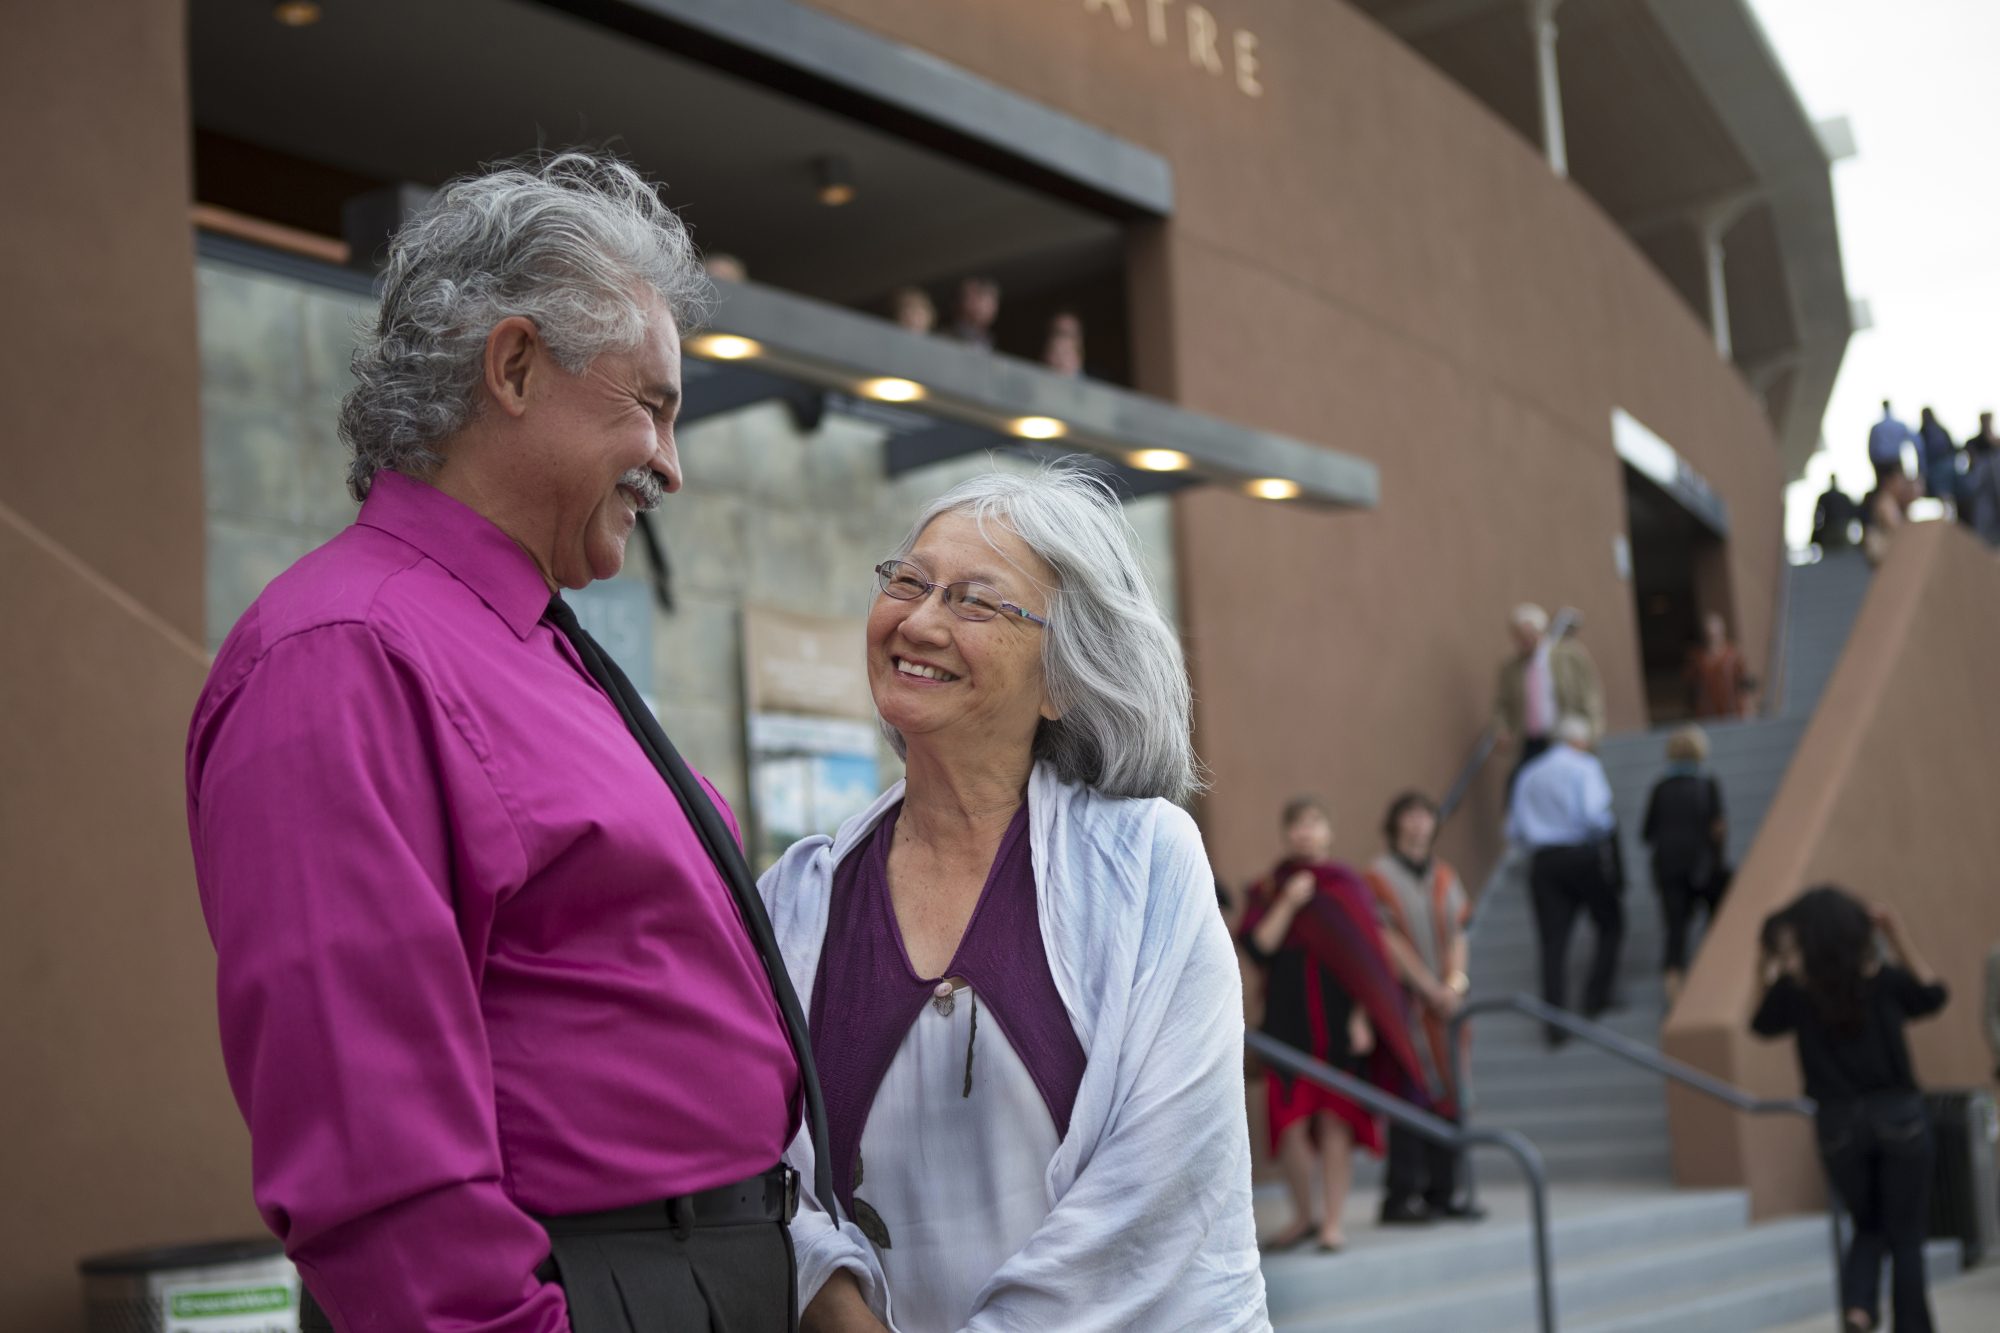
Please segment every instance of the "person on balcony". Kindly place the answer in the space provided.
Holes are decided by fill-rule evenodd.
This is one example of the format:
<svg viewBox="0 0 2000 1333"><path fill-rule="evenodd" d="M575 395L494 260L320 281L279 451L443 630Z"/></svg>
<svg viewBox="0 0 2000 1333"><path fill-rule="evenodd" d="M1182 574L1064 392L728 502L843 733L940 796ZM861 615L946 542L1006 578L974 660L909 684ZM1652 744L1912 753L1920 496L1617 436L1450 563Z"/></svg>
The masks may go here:
<svg viewBox="0 0 2000 1333"><path fill-rule="evenodd" d="M1893 476L1908 475L1902 449L1907 444L1914 444L1917 438L1912 430L1894 415L1890 401L1885 399L1882 403L1882 417L1871 427L1868 439L1868 454L1879 484Z"/></svg>
<svg viewBox="0 0 2000 1333"><path fill-rule="evenodd" d="M2000 547L2000 439L1995 438L1992 412L1981 413L1981 430L1966 443L1968 466L1961 483L1957 517L1960 522L1970 528L1990 547Z"/></svg>
<svg viewBox="0 0 2000 1333"><path fill-rule="evenodd" d="M1420 1061L1423 1079L1437 1113L1456 1122L1462 1113L1457 1084L1457 1066L1447 1027L1467 993L1469 899L1457 872L1434 853L1440 814L1435 803L1419 792L1399 795L1388 808L1382 829L1389 848L1371 865L1367 878L1376 898L1385 946L1407 993L1411 1017L1410 1040ZM1388 1132L1388 1173L1379 1219L1385 1225L1421 1224L1441 1219L1476 1220L1485 1214L1475 1205L1459 1201L1460 1153L1393 1122Z"/></svg>
<svg viewBox="0 0 2000 1333"><path fill-rule="evenodd" d="M1816 500L1811 541L1825 555L1832 555L1853 546L1853 531L1860 518L1860 506L1841 488L1838 476L1830 476L1826 491Z"/></svg>
<svg viewBox="0 0 2000 1333"><path fill-rule="evenodd" d="M991 351L995 346L995 330L1001 306L1001 288L998 282L990 277L970 276L960 282L952 321L947 331L949 338L965 345Z"/></svg>
<svg viewBox="0 0 2000 1333"><path fill-rule="evenodd" d="M1346 1073L1371 1080L1400 1096L1421 1096L1418 1060L1410 1045L1407 1007L1377 921L1374 897L1360 875L1332 858L1334 827L1326 807L1311 797L1288 802L1281 821L1287 853L1270 874L1253 887L1238 938L1265 976L1262 1032ZM1376 1116L1349 1098L1284 1069L1270 1068L1266 1073L1271 1147L1284 1172L1294 1217L1264 1248L1283 1250L1315 1239L1321 1252L1336 1253L1345 1245L1343 1221L1355 1147L1380 1155L1384 1146ZM1324 1216L1315 1222L1311 1205L1315 1154L1324 1190Z"/></svg>
<svg viewBox="0 0 2000 1333"><path fill-rule="evenodd" d="M1603 732L1605 714L1601 683L1591 655L1568 633L1551 635L1549 615L1538 605L1524 603L1513 610L1508 622L1516 651L1499 669L1494 709L1494 731L1501 748L1519 742L1515 766L1509 780L1510 792L1522 769L1551 747L1556 720L1565 715L1578 715L1590 722L1592 745Z"/></svg>
<svg viewBox="0 0 2000 1333"><path fill-rule="evenodd" d="M1667 769L1650 793L1641 837L1651 850L1653 885L1659 897L1665 929L1664 984L1668 1007L1677 1001L1689 963L1689 934L1695 912L1700 909L1712 921L1730 879L1724 853L1727 826L1720 784L1703 767L1709 755L1708 735L1699 726L1689 725L1674 731L1666 745Z"/></svg>
<svg viewBox="0 0 2000 1333"><path fill-rule="evenodd" d="M1922 409L1918 432L1919 450L1926 492L1944 506L1948 517L1955 514L1960 477L1959 449L1930 407Z"/></svg>
<svg viewBox="0 0 2000 1333"><path fill-rule="evenodd" d="M1539 937L1543 999L1554 1008L1566 1006L1568 945L1579 913L1589 915L1596 930L1595 950L1583 994L1583 1015L1593 1020L1611 1007L1624 930L1623 877L1616 841L1611 787L1601 762L1590 752L1595 730L1589 719L1572 713L1556 724L1557 745L1523 769L1513 792L1509 816L1509 840L1531 849L1530 891ZM1545 1033L1551 1049L1565 1044L1568 1034L1551 1025Z"/></svg>
<svg viewBox="0 0 2000 1333"><path fill-rule="evenodd" d="M1863 504L1864 522L1863 550L1871 565L1879 567L1886 558L1896 535L1908 524L1909 506L1919 497L1916 482L1903 473L1897 472L1884 478Z"/></svg>
<svg viewBox="0 0 2000 1333"><path fill-rule="evenodd" d="M1916 1081L1904 1033L1907 1022L1937 1013L1949 999L1947 989L1913 944L1894 908L1866 905L1839 888L1821 885L1765 920L1761 935L1764 994L1750 1026L1764 1038L1794 1037L1806 1095L1815 1101L1818 1148L1829 1178L1851 1217L1853 1234L1842 1264L1840 1286L1845 1326L1857 1333L1879 1328L1879 1285L1885 1254L1893 1263L1892 1305L1895 1333L1932 1333L1924 1258L1935 1147L1931 1123Z"/></svg>

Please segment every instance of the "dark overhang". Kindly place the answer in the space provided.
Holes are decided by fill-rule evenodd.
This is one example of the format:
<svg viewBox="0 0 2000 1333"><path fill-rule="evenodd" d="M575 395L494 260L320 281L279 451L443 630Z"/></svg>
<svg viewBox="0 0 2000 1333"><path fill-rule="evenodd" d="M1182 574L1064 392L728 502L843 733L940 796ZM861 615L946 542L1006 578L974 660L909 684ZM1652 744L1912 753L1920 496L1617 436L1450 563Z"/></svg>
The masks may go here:
<svg viewBox="0 0 2000 1333"><path fill-rule="evenodd" d="M861 120L1063 197L1126 217L1166 217L1173 209L1173 171L1164 157L1000 87L943 60L790 0L540 0L547 4Z"/></svg>
<svg viewBox="0 0 2000 1333"><path fill-rule="evenodd" d="M1082 450L1132 472L1160 472L1163 485L1202 481L1239 488L1257 496L1323 506L1372 507L1379 498L1379 471L1373 463L1317 445L1223 421L1099 381L1057 374L1031 363L935 337L914 335L891 323L754 283L722 283L720 306L707 333L688 342L691 353L866 400L896 394L880 411L921 415L938 423L938 434L894 441L889 466L905 468L994 445Z"/></svg>

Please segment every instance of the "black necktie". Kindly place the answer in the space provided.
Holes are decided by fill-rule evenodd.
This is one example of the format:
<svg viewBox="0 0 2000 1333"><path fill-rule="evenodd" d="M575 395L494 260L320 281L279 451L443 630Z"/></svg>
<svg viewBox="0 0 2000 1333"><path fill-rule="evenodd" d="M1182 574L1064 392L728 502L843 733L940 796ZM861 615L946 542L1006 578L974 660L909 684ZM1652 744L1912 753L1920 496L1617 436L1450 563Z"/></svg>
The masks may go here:
<svg viewBox="0 0 2000 1333"><path fill-rule="evenodd" d="M745 858L716 807L625 674L581 626L571 608L557 594L550 602L546 617L571 643L589 674L607 693L631 732L676 797L730 891L770 981L801 1076L810 1137L815 1149L814 1193L831 1217L834 1213L826 1113L813 1057L810 1033Z"/></svg>

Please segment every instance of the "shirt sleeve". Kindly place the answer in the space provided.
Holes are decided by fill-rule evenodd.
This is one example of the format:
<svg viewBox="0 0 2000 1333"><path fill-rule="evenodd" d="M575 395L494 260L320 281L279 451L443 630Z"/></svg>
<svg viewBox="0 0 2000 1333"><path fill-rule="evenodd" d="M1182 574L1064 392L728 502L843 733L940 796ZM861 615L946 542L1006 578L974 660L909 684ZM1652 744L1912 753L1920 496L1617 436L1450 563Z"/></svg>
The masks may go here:
<svg viewBox="0 0 2000 1333"><path fill-rule="evenodd" d="M276 643L232 694L198 720L190 757L191 810L204 909L217 952L219 1014L225 1067L251 1133L255 1202L337 1327L347 1330L478 1328L487 1333L561 1333L569 1328L563 1292L534 1274L550 1248L542 1230L505 1192L490 1060L477 986L491 904L453 874L470 859L506 857L523 866L518 838L472 753L415 669L362 624L323 627Z"/></svg>
<svg viewBox="0 0 2000 1333"><path fill-rule="evenodd" d="M1890 986L1890 993L1905 1016L1912 1019L1927 1017L1943 1009L1949 998L1948 989L1942 981L1926 984L1921 982L1904 967L1888 967L1883 970Z"/></svg>
<svg viewBox="0 0 2000 1333"><path fill-rule="evenodd" d="M1609 835L1616 830L1616 819L1613 802L1613 794L1606 774L1600 762L1591 757L1588 763L1582 766L1582 812L1587 825L1592 832L1601 836Z"/></svg>
<svg viewBox="0 0 2000 1333"><path fill-rule="evenodd" d="M1751 1023L1752 1031L1763 1037L1776 1037L1788 1034L1796 1029L1798 989L1789 977L1781 977L1767 989Z"/></svg>

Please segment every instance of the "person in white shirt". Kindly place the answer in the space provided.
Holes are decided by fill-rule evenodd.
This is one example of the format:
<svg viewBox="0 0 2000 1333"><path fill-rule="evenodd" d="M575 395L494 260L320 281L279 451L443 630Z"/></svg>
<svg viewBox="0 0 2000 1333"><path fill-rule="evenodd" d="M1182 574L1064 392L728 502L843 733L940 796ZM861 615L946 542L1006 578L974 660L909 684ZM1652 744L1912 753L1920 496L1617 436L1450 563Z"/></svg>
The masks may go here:
<svg viewBox="0 0 2000 1333"><path fill-rule="evenodd" d="M1530 887L1539 936L1543 998L1554 1007L1567 1007L1567 947L1579 913L1589 915L1596 932L1595 950L1583 993L1582 1014L1593 1019L1610 1007L1624 931L1623 878L1616 841L1611 789L1601 762L1590 752L1595 730L1588 718L1570 713L1559 720L1555 730L1557 744L1522 770L1512 795L1508 823L1509 838L1531 850ZM1552 1026L1546 1034L1550 1047L1561 1046L1567 1035Z"/></svg>

